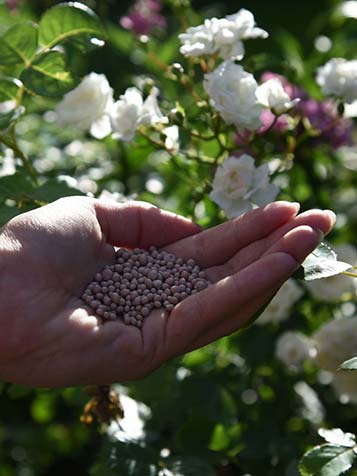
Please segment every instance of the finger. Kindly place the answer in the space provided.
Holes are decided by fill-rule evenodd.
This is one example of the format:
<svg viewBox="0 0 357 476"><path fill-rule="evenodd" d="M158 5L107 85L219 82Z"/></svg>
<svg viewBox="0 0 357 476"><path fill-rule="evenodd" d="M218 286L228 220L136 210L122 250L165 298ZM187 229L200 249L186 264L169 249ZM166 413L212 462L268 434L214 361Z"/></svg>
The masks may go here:
<svg viewBox="0 0 357 476"><path fill-rule="evenodd" d="M242 250L238 251L228 262L223 265L211 268L207 272L208 277L213 283L229 275L237 272L241 269L260 258L265 253L287 233L294 228L300 226L307 225L315 229L320 229L324 235L328 233L334 225L336 217L334 213L328 210L310 210L297 216L274 231L269 235L260 240L252 243Z"/></svg>
<svg viewBox="0 0 357 476"><path fill-rule="evenodd" d="M298 268L299 264L316 246L320 240L320 233L307 226L303 226L292 230L282 238L281 251L272 252L251 264L238 273L223 279L205 290L181 302L169 316L166 327L166 338L167 346L164 351L172 355L176 355L194 348L198 342L209 342L223 336L226 328L224 323L228 318L232 320L233 328L238 329L248 322L253 314L244 312L244 306L255 301L257 311L261 304L259 297L275 290Z"/></svg>
<svg viewBox="0 0 357 476"><path fill-rule="evenodd" d="M161 246L184 238L200 231L200 227L184 217L175 214L158 208L146 202L134 201L118 204L114 202L95 200L94 205L98 220L105 236L108 242L114 246L118 246L147 248L150 246Z"/></svg>
<svg viewBox="0 0 357 476"><path fill-rule="evenodd" d="M202 232L192 237L184 239L171 245L167 249L171 252L183 258L194 258L200 266L207 267L222 264L232 257L238 250L246 246L253 241L261 239L273 232L274 230L290 220L295 216L299 208L298 204L286 202L275 202L242 215L223 224Z"/></svg>
<svg viewBox="0 0 357 476"><path fill-rule="evenodd" d="M224 320L214 327L201 335L194 341L193 341L189 350L187 351L192 351L208 344L224 336L230 335L238 330L246 327L250 325L251 321L263 306L272 299L279 290L281 286L286 280L283 280L261 295L240 308L239 315L233 316ZM246 320L237 328L237 323L242 315L250 317Z"/></svg>

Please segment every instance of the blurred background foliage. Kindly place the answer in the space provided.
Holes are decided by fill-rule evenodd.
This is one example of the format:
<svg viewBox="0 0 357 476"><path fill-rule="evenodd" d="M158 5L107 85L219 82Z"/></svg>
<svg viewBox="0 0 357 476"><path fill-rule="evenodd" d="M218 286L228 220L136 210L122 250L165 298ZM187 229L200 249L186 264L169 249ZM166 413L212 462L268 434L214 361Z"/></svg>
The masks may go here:
<svg viewBox="0 0 357 476"><path fill-rule="evenodd" d="M191 475L196 476L296 476L299 459L306 449L320 442L316 431L319 426L338 427L354 433L357 421L357 407L352 404L342 404L316 368L308 361L302 369L288 368L275 358L276 335L288 330L299 330L309 335L339 311L341 304L322 303L311 297L300 301L293 307L289 321L263 326L255 326L167 364L147 379L121 387L119 391L148 406L152 415L147 420L142 443L128 441L103 427L82 425L79 418L88 397L82 389L39 390L3 383L0 387L0 476L61 476L66 472L99 476ZM212 226L223 219L218 209L206 196L211 172L205 164L192 161L188 175L184 159L176 157L174 166L142 137L132 147L109 138L99 142L84 133L57 126L52 114L55 100L27 97L26 102L28 113L18 124L17 131L23 149L31 159L43 182L42 186L36 188L24 174L20 162L13 171L6 150L0 155L0 219L3 224L13 215L66 195L84 193L98 195L103 190L149 201L195 219L205 226ZM322 96L315 82L315 69L332 57L353 58L357 49L356 20L339 14L339 1L318 0L297 2L252 0L248 2L225 2L193 1L191 15L186 24L198 24L205 18L233 13L243 7L252 10L259 26L270 32L269 40L252 42L247 47L247 58L255 72L272 71L282 73L318 99ZM183 61L178 52L177 32L181 29L179 18L173 13L180 11L180 0L169 0L163 10L172 36L160 31L146 44L119 26L119 20L133 3L129 1L91 1L83 2L96 11L106 27L109 39L104 46L85 55L73 47L67 55L79 78L92 70L106 75L117 96L133 83L133 76L154 76L161 71L159 62ZM340 156L323 147L314 147L309 141L299 151L295 166L289 173L289 185L284 188L279 198L301 201L304 208L317 207L337 209L340 218L330 240L336 243L354 243L357 220L356 173L342 165ZM17 2L0 1L0 32L4 32L11 24L26 19L38 20L42 13L57 2L49 0L24 0ZM159 88L169 96L176 91L171 82L161 74ZM203 153L214 156L214 144L208 143ZM331 41L331 48L326 49L326 39Z"/></svg>

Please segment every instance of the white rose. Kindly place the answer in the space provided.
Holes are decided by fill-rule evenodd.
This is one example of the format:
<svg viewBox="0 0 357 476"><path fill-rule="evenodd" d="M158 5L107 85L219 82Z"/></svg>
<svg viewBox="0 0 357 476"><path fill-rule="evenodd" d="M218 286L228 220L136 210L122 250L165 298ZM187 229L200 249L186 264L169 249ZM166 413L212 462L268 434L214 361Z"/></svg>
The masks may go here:
<svg viewBox="0 0 357 476"><path fill-rule="evenodd" d="M244 153L241 157L229 157L217 168L212 185L212 190L209 197L224 210L228 218L233 218L253 208L253 205L260 206L267 204L274 200L278 192L278 188L269 181L269 171L267 163L255 168L254 158Z"/></svg>
<svg viewBox="0 0 357 476"><path fill-rule="evenodd" d="M247 72L240 66L231 61L225 61L216 69L211 73L205 75L204 88L211 99L214 107L220 114L227 124L233 124L239 129L257 130L261 125L260 115L262 111L261 105L258 105L255 93L258 85L253 75Z"/></svg>
<svg viewBox="0 0 357 476"><path fill-rule="evenodd" d="M255 26L255 20L253 14L249 11L245 9L241 9L235 14L226 16L226 19L233 25L232 29L236 36L242 39L262 38L265 39L270 35L264 30Z"/></svg>
<svg viewBox="0 0 357 476"><path fill-rule="evenodd" d="M288 319L290 314L290 310L295 303L300 299L303 294L302 288L296 284L295 280L290 279L285 282L260 316L257 320L256 323L260 325L266 324L272 322L280 322Z"/></svg>
<svg viewBox="0 0 357 476"><path fill-rule="evenodd" d="M264 39L268 37L268 33L265 31L255 26L255 20L253 14L249 11L245 9L241 9L235 14L227 16L216 24L215 41L220 53L220 56L224 59L234 59L241 60L243 57L245 52L242 40L250 39L259 37Z"/></svg>
<svg viewBox="0 0 357 476"><path fill-rule="evenodd" d="M60 124L67 125L85 130L89 130L95 138L103 138L111 132L110 123L108 115L108 111L113 102L113 91L104 75L95 73L91 73L85 76L80 84L75 88L64 96L61 102L57 105L56 110Z"/></svg>
<svg viewBox="0 0 357 476"><path fill-rule="evenodd" d="M318 68L317 73L317 82L322 88L324 94L340 97L345 99L347 103L351 103L357 99L357 60L348 61L343 58L333 58L323 66Z"/></svg>
<svg viewBox="0 0 357 476"><path fill-rule="evenodd" d="M257 88L256 92L256 96L259 103L261 105L272 110L273 113L279 115L284 113L291 109L294 105L298 103L300 99L297 98L293 100L290 99L289 95L285 92L282 84L278 78L274 78L265 82Z"/></svg>
<svg viewBox="0 0 357 476"><path fill-rule="evenodd" d="M345 293L356 293L357 282L355 278L340 274L330 277L309 281L304 283L306 287L312 296L317 299L324 302L332 302L340 300ZM337 255L338 260L349 263L353 266L357 263L357 252L354 246L347 244L335 245L333 248Z"/></svg>
<svg viewBox="0 0 357 476"><path fill-rule="evenodd" d="M206 54L211 54L216 51L216 47L214 43L214 26L213 22L217 19L206 19L204 24L193 27L188 28L186 32L179 35L179 38L182 44L180 51L182 55L189 56L198 56Z"/></svg>
<svg viewBox="0 0 357 476"><path fill-rule="evenodd" d="M280 360L286 365L288 366L292 365L297 366L301 364L310 357L312 349L311 343L307 337L300 333L296 332L289 331L282 334L278 339L276 343L275 356Z"/></svg>
<svg viewBox="0 0 357 476"><path fill-rule="evenodd" d="M327 371L336 372L343 362L357 355L357 318L341 318L332 320L322 326L313 334L312 339L316 348L315 360L316 364L322 369Z"/></svg>
<svg viewBox="0 0 357 476"><path fill-rule="evenodd" d="M109 114L114 138L125 141L131 141L134 137L138 126L143 104L143 99L140 91L136 87L131 87L126 90L124 94L120 96L119 100L114 103L111 108Z"/></svg>
<svg viewBox="0 0 357 476"><path fill-rule="evenodd" d="M217 18L206 19L204 24L189 28L185 33L178 35L182 45L179 51L186 56L198 56L218 52L223 59L242 59L244 55L244 46L242 40L259 37L264 38L268 37L267 32L259 28L255 27L255 22L253 14L249 10L242 9L233 15L229 15L224 18L217 19Z"/></svg>
<svg viewBox="0 0 357 476"><path fill-rule="evenodd" d="M109 111L111 125L113 130L113 137L123 141L131 141L134 137L137 129L140 125L145 124L151 125L158 122L167 122L167 118L163 116L159 108L157 101L158 90L154 87L150 94L144 102L141 92L135 87L131 87L126 90L124 94L120 96L119 100L114 103Z"/></svg>

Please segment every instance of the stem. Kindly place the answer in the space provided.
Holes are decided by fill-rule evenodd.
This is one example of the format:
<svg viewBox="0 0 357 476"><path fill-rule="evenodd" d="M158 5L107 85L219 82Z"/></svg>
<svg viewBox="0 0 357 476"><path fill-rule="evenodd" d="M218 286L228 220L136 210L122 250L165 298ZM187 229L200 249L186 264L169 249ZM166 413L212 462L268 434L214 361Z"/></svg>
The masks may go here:
<svg viewBox="0 0 357 476"><path fill-rule="evenodd" d="M21 159L23 165L26 171L27 171L35 186L39 186L37 173L32 164L30 160L22 151L19 147L17 143L14 126L9 130L11 141L4 135L0 134L0 142L1 142L11 149L12 149L16 156Z"/></svg>
<svg viewBox="0 0 357 476"><path fill-rule="evenodd" d="M354 273L345 271L345 272L340 273L347 276L348 276L357 278L357 273Z"/></svg>
<svg viewBox="0 0 357 476"><path fill-rule="evenodd" d="M269 133L271 130L275 125L277 121L279 116L276 115L273 120L271 124L266 130L264 133L265 134Z"/></svg>

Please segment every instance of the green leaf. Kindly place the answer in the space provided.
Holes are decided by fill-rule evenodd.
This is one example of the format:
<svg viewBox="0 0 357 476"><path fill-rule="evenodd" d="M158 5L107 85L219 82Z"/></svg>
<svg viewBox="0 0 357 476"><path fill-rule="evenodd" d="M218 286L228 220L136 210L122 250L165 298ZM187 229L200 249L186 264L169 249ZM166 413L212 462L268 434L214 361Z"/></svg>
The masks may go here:
<svg viewBox="0 0 357 476"><path fill-rule="evenodd" d="M30 194L33 190L33 186L30 179L25 175L19 172L8 176L0 177L0 199L11 199L17 202L22 200L25 196Z"/></svg>
<svg viewBox="0 0 357 476"><path fill-rule="evenodd" d="M330 444L318 446L305 454L300 463L299 469L302 476L338 476L351 468L352 465L356 456L353 449Z"/></svg>
<svg viewBox="0 0 357 476"><path fill-rule="evenodd" d="M330 277L341 273L352 267L350 264L343 262L337 260L337 255L329 246L324 243L321 243L305 260L302 264L302 266L294 276L300 279L304 279L307 281Z"/></svg>
<svg viewBox="0 0 357 476"><path fill-rule="evenodd" d="M342 363L342 364L340 367L340 369L345 370L357 370L357 357L354 357Z"/></svg>
<svg viewBox="0 0 357 476"><path fill-rule="evenodd" d="M36 52L38 44L38 28L36 24L31 22L17 23L9 29L7 31L0 39L1 44L0 55L0 64L7 65L11 65L23 63L26 64Z"/></svg>
<svg viewBox="0 0 357 476"><path fill-rule="evenodd" d="M60 97L65 93L76 87L77 81L72 75L72 73L66 70L65 56L60 51L50 51L41 55L33 62L31 66L23 71L20 78L26 87L38 95L52 97Z"/></svg>
<svg viewBox="0 0 357 476"><path fill-rule="evenodd" d="M22 398L29 395L33 393L33 389L30 387L17 384L10 384L8 388L7 387L7 392L8 396L12 399L15 399Z"/></svg>
<svg viewBox="0 0 357 476"><path fill-rule="evenodd" d="M24 114L25 110L25 106L19 106L12 109L5 113L0 113L0 130L3 130L7 128L12 124L18 120L20 116Z"/></svg>
<svg viewBox="0 0 357 476"><path fill-rule="evenodd" d="M51 48L61 42L71 39L80 39L80 45L85 47L92 39L105 38L105 32L96 14L91 9L84 5L77 2L71 2L57 5L46 11L42 17L39 26L39 42L47 48Z"/></svg>
<svg viewBox="0 0 357 476"><path fill-rule="evenodd" d="M5 78L0 78L0 103L16 99L18 92L19 89L22 85L20 81L15 78L11 78L3 77Z"/></svg>
<svg viewBox="0 0 357 476"><path fill-rule="evenodd" d="M33 199L49 203L60 198L68 196L79 195L84 195L82 192L74 188L68 186L64 181L60 181L56 179L51 179L36 189L31 195Z"/></svg>
<svg viewBox="0 0 357 476"><path fill-rule="evenodd" d="M331 430L320 428L317 433L329 443L340 446L349 447L354 447L356 444L356 439L354 434L350 433L344 433L340 428L330 429Z"/></svg>
<svg viewBox="0 0 357 476"><path fill-rule="evenodd" d="M0 205L0 227L4 225L12 218L17 215L21 213L21 210L15 207L10 207L6 205Z"/></svg>

